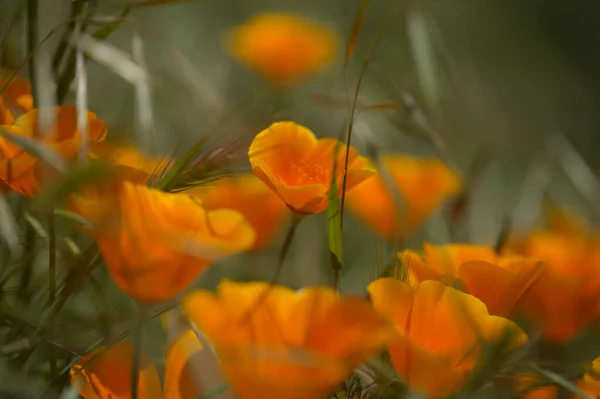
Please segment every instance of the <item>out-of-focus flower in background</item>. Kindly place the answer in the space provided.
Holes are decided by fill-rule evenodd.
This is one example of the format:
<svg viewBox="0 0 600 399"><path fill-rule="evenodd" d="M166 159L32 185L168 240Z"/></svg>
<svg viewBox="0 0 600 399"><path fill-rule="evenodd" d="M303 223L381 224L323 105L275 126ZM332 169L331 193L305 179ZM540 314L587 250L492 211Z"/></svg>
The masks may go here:
<svg viewBox="0 0 600 399"><path fill-rule="evenodd" d="M253 174L249 173L235 176L221 178L213 183L196 187L185 192L200 199L205 209L232 209L241 212L252 226L256 233L257 238L253 249L261 249L270 245L280 232L285 222L289 217L290 212L285 203L265 184Z"/></svg>
<svg viewBox="0 0 600 399"><path fill-rule="evenodd" d="M393 334L393 327L375 313L368 301L355 296L341 296L333 289L325 287L309 287L297 292L283 286L273 286L265 282L239 283L225 281L220 284L216 294L206 291L196 291L189 294L183 301L184 312L209 338L214 345L221 362L223 370L231 385L240 397L246 399L272 398L313 399L326 395L361 363L383 347Z"/></svg>
<svg viewBox="0 0 600 399"><path fill-rule="evenodd" d="M84 144L77 122L77 113L76 108L69 106L59 106L52 109L54 116L54 124L46 131L40 131L40 125L39 110L35 109L19 117L13 124L0 126L1 129L13 135L35 141L62 156L67 161L73 160L77 156L80 146ZM25 196L32 197L37 193L44 177L44 173L51 175L55 172L37 157L26 151L17 144L4 137L0 137L0 178L14 190ZM104 140L106 133L106 124L93 113L87 111L87 138L90 144Z"/></svg>
<svg viewBox="0 0 600 399"><path fill-rule="evenodd" d="M200 275L212 262L251 248L254 244L256 235L242 214L234 210L222 209L208 211L203 208L199 201L188 195L166 193L140 185L124 182L117 195L106 193L79 202L77 210L81 215L95 224L92 231L101 250L112 278L121 289L132 297L140 301L154 302L170 299L178 295Z"/></svg>
<svg viewBox="0 0 600 399"><path fill-rule="evenodd" d="M448 198L459 193L461 187L460 178L453 173L442 161L434 158L417 158L406 155L384 154L381 158L383 167L387 170L381 172L375 177L368 180L347 194L347 207L357 218L365 223L382 237L389 239L396 237L404 238L420 226L430 214L434 211ZM388 187L382 173L388 174L394 187Z"/></svg>
<svg viewBox="0 0 600 399"><path fill-rule="evenodd" d="M131 397L131 370L133 366L134 348L132 344L122 341L108 347L101 347L87 354L76 362L70 369L71 382L73 386L79 387L80 394L87 399L127 399ZM141 354L139 364L138 387L139 398L160 399L162 391L158 372L155 366L148 357Z"/></svg>
<svg viewBox="0 0 600 399"><path fill-rule="evenodd" d="M76 362L71 368L70 372L72 385L78 388L81 395L87 399L130 399L132 394L131 386L131 370L133 366L134 348L132 344L121 341L110 347L101 347L87 354ZM192 371L191 363L194 355L204 349L193 331L189 329L181 333L175 340L170 347L167 354L164 377L164 396L162 392L160 378L155 366L147 356L141 354L139 365L138 388L137 392L140 399L193 399L198 397L202 392Z"/></svg>
<svg viewBox="0 0 600 399"><path fill-rule="evenodd" d="M276 85L285 86L298 83L302 78L319 72L332 62L335 57L338 41L336 33L331 29L315 22L292 14L278 13L265 13L253 17L240 26L233 30L226 36L228 49L234 57Z"/></svg>
<svg viewBox="0 0 600 399"><path fill-rule="evenodd" d="M527 336L519 327L510 320L497 316L491 316L482 302L473 296L444 285L437 281L425 281L414 289L408 284L394 278L383 278L375 281L369 285L368 289L374 308L394 324L397 334L396 338L389 343L388 347L394 368L399 376L408 386L433 398L442 398L459 391L468 381L484 355L485 343L492 344L502 341L508 342L507 351L523 345L527 340Z"/></svg>
<svg viewBox="0 0 600 399"><path fill-rule="evenodd" d="M435 280L462 290L480 299L486 306L490 314L499 316L508 317L516 311L516 306L521 298L539 278L544 268L543 262L535 258L527 258L516 256L505 256L497 255L491 248L465 244L451 244L436 246L425 243L423 258L414 251L405 251L400 255L403 262L409 269L411 283L416 284L428 280Z"/></svg>
<svg viewBox="0 0 600 399"><path fill-rule="evenodd" d="M14 123L16 119L20 117L24 113L28 112L33 109L33 97L31 91L31 84L27 80L17 77L15 77L9 82L7 78L0 78L0 89L6 86L0 97L0 125L10 125Z"/></svg>
<svg viewBox="0 0 600 399"><path fill-rule="evenodd" d="M546 266L538 281L532 287L523 303L524 309L527 313L543 330L545 339L557 342L564 342L574 338L593 321L599 317L600 283L600 236L566 213L555 209L549 218L547 227L534 232L523 239L512 243L507 250L543 260Z"/></svg>
<svg viewBox="0 0 600 399"><path fill-rule="evenodd" d="M345 163L346 146L334 139L329 138L317 139L311 130L292 122L277 122L257 135L250 146L248 153L254 174L271 188L293 211L302 214L312 214L324 211L328 205L328 193L330 189L335 164L336 180L340 196ZM349 153L346 191L350 191L370 178L375 172L370 166L368 160L359 155L352 146Z"/></svg>

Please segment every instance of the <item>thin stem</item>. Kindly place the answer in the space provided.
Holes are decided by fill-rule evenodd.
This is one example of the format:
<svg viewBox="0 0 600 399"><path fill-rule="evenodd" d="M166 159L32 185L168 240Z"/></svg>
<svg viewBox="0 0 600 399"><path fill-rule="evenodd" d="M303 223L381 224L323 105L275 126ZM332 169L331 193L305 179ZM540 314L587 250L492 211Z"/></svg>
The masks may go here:
<svg viewBox="0 0 600 399"><path fill-rule="evenodd" d="M140 304L138 307L136 317L136 324L134 332L134 355L132 363L131 374L131 399L138 399L138 387L139 375L140 359L142 351L143 339L142 329L144 322L144 318L143 311Z"/></svg>
<svg viewBox="0 0 600 399"><path fill-rule="evenodd" d="M34 54L37 48L38 36L38 0L28 0L27 19L28 19L27 50L31 57L28 66L29 76L31 83L34 107L38 107L37 88L36 65Z"/></svg>
<svg viewBox="0 0 600 399"><path fill-rule="evenodd" d="M54 303L56 295L56 232L54 215L53 211L48 214L48 235L49 239L48 266L48 287L49 295L48 302L50 307ZM54 347L50 347L50 368L51 378L54 378L57 374L56 353Z"/></svg>
<svg viewBox="0 0 600 399"><path fill-rule="evenodd" d="M285 240L281 250L279 254L276 272L272 282L273 285L278 283L283 267L284 263L291 246L295 233L300 222L303 218L303 215L293 212L292 215L292 222L285 238Z"/></svg>

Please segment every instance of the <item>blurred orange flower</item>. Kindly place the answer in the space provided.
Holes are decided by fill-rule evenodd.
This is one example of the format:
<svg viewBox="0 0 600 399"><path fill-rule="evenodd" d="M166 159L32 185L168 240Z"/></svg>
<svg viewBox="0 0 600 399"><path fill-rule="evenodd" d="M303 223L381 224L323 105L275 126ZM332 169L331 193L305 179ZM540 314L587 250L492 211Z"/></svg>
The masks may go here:
<svg viewBox="0 0 600 399"><path fill-rule="evenodd" d="M0 96L0 125L11 125L20 115L33 109L33 100L30 83L26 80L18 77L16 77L10 81ZM5 78L0 78L0 89L4 87L9 80Z"/></svg>
<svg viewBox="0 0 600 399"><path fill-rule="evenodd" d="M441 398L455 393L467 383L483 354L484 343L496 343L508 337L508 350L524 344L528 338L513 322L501 317L489 315L484 304L475 297L444 285L436 281L424 281L414 291L408 284L393 278L383 278L375 281L369 285L368 289L374 308L393 323L397 332L397 337L389 343L388 347L394 367L399 376L411 387L424 393L433 398Z"/></svg>
<svg viewBox="0 0 600 399"><path fill-rule="evenodd" d="M338 41L335 32L328 28L311 21L300 18L292 14L276 13L265 13L253 17L244 24L231 32L227 37L229 50L234 57L277 85L289 85L297 83L304 76L317 73L333 61Z"/></svg>
<svg viewBox="0 0 600 399"><path fill-rule="evenodd" d="M547 228L535 232L519 242L514 241L507 250L543 260L546 264L545 270L529 292L523 304L528 315L538 322L547 340L558 342L564 342L573 338L599 316L600 279L600 236L590 230L563 211L560 216L555 214L551 216Z"/></svg>
<svg viewBox="0 0 600 399"><path fill-rule="evenodd" d="M452 244L436 246L426 243L424 247L424 259L412 251L402 252L401 257L404 264L408 266L410 275L410 281L414 285L426 280L436 280L464 291L478 298L487 306L488 312L492 315L506 317L510 316L521 297L527 292L540 276L544 267L542 262L533 258L526 258L515 256L499 256L491 248L465 244Z"/></svg>
<svg viewBox="0 0 600 399"><path fill-rule="evenodd" d="M166 193L140 185L124 182L116 197L112 194L103 194L79 202L77 210L83 217L95 224L93 233L101 250L112 278L121 289L137 300L151 302L166 300L175 297L197 278L212 262L253 247L255 239L255 232L240 212L222 209L206 211L198 201L187 195Z"/></svg>
<svg viewBox="0 0 600 399"><path fill-rule="evenodd" d="M359 219L365 223L381 236L387 239L398 237L403 238L420 226L433 211L443 203L449 197L459 193L461 186L459 178L441 160L425 158L421 159L405 155L398 155L386 154L381 157L382 163L395 187L389 188L381 174L367 181L348 194L346 203L350 211ZM402 203L398 205L396 190L401 197Z"/></svg>
<svg viewBox="0 0 600 399"><path fill-rule="evenodd" d="M92 147L89 155L90 159L105 161L114 166L114 178L118 181L129 181L136 184L147 184L149 179L167 165L169 158L161 157L151 157L143 153L137 148L131 144L110 142L101 142Z"/></svg>
<svg viewBox="0 0 600 399"><path fill-rule="evenodd" d="M131 370L133 365L134 349L133 345L125 342L118 342L110 347L101 347L91 352L77 361L70 369L71 384L79 389L80 395L87 399L129 399L131 395ZM160 380L156 367L148 357L142 355L139 362L138 398L154 398L158 399L162 398Z"/></svg>
<svg viewBox="0 0 600 399"><path fill-rule="evenodd" d="M78 387L81 396L87 399L129 399L131 395L131 369L133 364L134 350L133 345L121 341L108 348L99 348L91 352L77 361L70 369L71 383L74 387ZM196 398L201 394L191 370L191 358L203 348L192 330L185 330L173 343L168 351L165 370L164 388L165 392L163 397L159 375L154 364L143 354L140 360L138 383L138 398L192 399Z"/></svg>
<svg viewBox="0 0 600 399"><path fill-rule="evenodd" d="M76 156L81 145L81 138L77 123L77 113L75 107L65 106L54 107L55 117L54 125L46 132L42 133L38 128L38 110L34 109L18 118L12 125L1 125L0 129L17 136L38 141L67 160L71 160ZM35 156L24 151L21 147L4 137L0 137L0 178L14 190L25 196L34 196L41 185L42 165ZM96 117L95 113L87 112L88 134L89 142L93 143L103 140L106 135L106 127L104 122Z"/></svg>
<svg viewBox="0 0 600 399"><path fill-rule="evenodd" d="M284 223L289 216L289 210L283 201L266 185L252 173L242 175L222 178L211 184L191 189L185 192L200 199L206 209L217 209L221 208L237 210L242 213L255 230L257 238L253 249L261 249L267 247L276 237L280 232Z"/></svg>
<svg viewBox="0 0 600 399"><path fill-rule="evenodd" d="M393 333L393 328L374 312L368 301L358 297L340 297L335 290L325 287L312 287L296 292L284 287L271 285L263 282L243 283L224 281L219 285L217 294L205 291L191 292L183 301L184 312L211 340L220 358L223 370L234 390L243 399L260 399L268 397L292 399L314 399L326 395L358 365L385 344Z"/></svg>
<svg viewBox="0 0 600 399"><path fill-rule="evenodd" d="M346 146L331 138L316 139L315 135L308 129L293 122L277 122L257 135L250 146L248 154L255 175L272 189L292 210L301 214L312 214L321 212L328 207L328 192L330 188L335 160L336 164L336 177L340 196L342 189L341 185L344 172ZM367 159L361 156L351 146L349 156L346 191L350 191L375 173ZM337 159L334 158L339 144Z"/></svg>

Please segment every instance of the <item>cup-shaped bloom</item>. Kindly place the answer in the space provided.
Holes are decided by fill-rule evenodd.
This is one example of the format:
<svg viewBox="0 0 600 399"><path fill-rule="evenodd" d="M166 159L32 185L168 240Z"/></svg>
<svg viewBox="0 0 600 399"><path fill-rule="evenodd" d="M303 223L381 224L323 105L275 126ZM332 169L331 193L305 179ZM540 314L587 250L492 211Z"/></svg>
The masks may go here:
<svg viewBox="0 0 600 399"><path fill-rule="evenodd" d="M417 228L447 199L460 191L461 185L459 178L439 159L431 158L417 158L405 155L386 154L381 156L382 166L386 169L347 194L347 206L352 213L381 236L387 239L397 237L404 238ZM384 173L389 176L390 182L395 187L388 187Z"/></svg>
<svg viewBox="0 0 600 399"><path fill-rule="evenodd" d="M115 283L126 293L139 301L154 302L170 299L178 295L202 273L212 262L253 247L256 234L242 214L234 210L220 209L212 211L205 210L197 200L188 195L167 193L125 181L116 196L109 194L79 202L78 212L94 224L93 233L103 254L108 269Z"/></svg>
<svg viewBox="0 0 600 399"><path fill-rule="evenodd" d="M236 210L242 213L255 230L257 236L254 249L261 249L267 247L276 237L280 233L284 223L289 216L290 211L282 200L266 185L253 174L248 174L222 178L211 184L205 185L186 191L190 194L201 199L203 206L207 209L218 209L223 208Z"/></svg>
<svg viewBox="0 0 600 399"><path fill-rule="evenodd" d="M346 146L334 139L329 138L317 139L311 130L292 122L277 122L261 132L254 138L248 153L254 174L271 188L293 211L303 214L311 214L318 213L326 209L328 204L328 193L330 189L334 168L339 194L341 195L345 161ZM349 153L346 189L347 193L376 173L369 165L368 159L360 156L352 146Z"/></svg>
<svg viewBox="0 0 600 399"><path fill-rule="evenodd" d="M514 348L526 343L527 336L510 320L496 316L490 316L484 304L477 298L433 280L423 282L414 291L408 284L393 278L383 278L375 281L369 285L368 289L374 308L394 324L397 334L396 338L389 343L388 347L394 367L397 373L409 386L424 393L433 398L445 397L460 390L468 381L484 352L484 343L494 344L501 341L508 343L506 348Z"/></svg>
<svg viewBox="0 0 600 399"><path fill-rule="evenodd" d="M302 77L320 72L325 67L333 60L335 54L337 42L337 36L332 30L315 22L298 17L292 14L276 13L265 13L253 17L241 26L230 32L227 38L229 50L234 57L276 85L289 85L297 83Z"/></svg>
<svg viewBox="0 0 600 399"><path fill-rule="evenodd" d="M4 88L4 89L0 97L0 125L11 125L20 115L33 109L33 98L31 92L31 86L29 81L16 77L9 82L7 79L0 79L0 88ZM8 82L8 86L4 87Z"/></svg>
<svg viewBox="0 0 600 399"><path fill-rule="evenodd" d="M14 135L36 140L68 161L75 158L82 143L82 137L77 125L77 113L75 107L65 106L60 106L47 110L54 113L54 124L46 131L40 131L39 109L35 109L20 116L13 124L0 126L1 129ZM4 137L0 137L0 178L14 190L26 196L32 196L36 194L42 182L42 164L36 156L27 152L18 145ZM104 122L91 112L87 112L87 137L90 143L102 141L106 135L106 127ZM46 169L50 167L46 165Z"/></svg>
<svg viewBox="0 0 600 399"><path fill-rule="evenodd" d="M71 383L85 399L131 399L131 371L133 364L134 346L126 342L118 342L110 347L101 347L89 353L77 361L70 369ZM192 371L193 357L204 349L193 331L189 329L179 335L170 347L167 354L164 379L164 396L161 387L160 378L155 366L148 357L142 354L139 361L138 394L139 399L195 399L202 393L198 386L196 376Z"/></svg>
<svg viewBox="0 0 600 399"><path fill-rule="evenodd" d="M556 342L565 342L575 337L593 321L598 319L600 307L598 305L600 297L600 238L596 233L587 232L585 228L576 228L576 223L568 222L569 226L562 222L535 232L511 248L526 256L533 257L543 260L546 266L538 281L533 285L523 304L527 313L543 330L545 339Z"/></svg>
<svg viewBox="0 0 600 399"><path fill-rule="evenodd" d="M544 266L542 262L535 258L528 258L516 256L504 256L498 255L489 247L464 244L452 244L437 246L425 243L423 258L413 251L408 251L401 254L403 263L408 266L412 285L428 280L436 280L464 291L480 299L487 307L489 313L493 315L507 317L516 310L519 300L524 297L543 272Z"/></svg>
<svg viewBox="0 0 600 399"><path fill-rule="evenodd" d="M110 347L101 347L87 354L76 362L70 369L71 384L79 389L80 395L87 399L127 399L131 397L131 371L133 366L134 346L126 342L118 342ZM156 367L147 356L142 355L139 362L138 393L138 398L158 399L162 398L160 379Z"/></svg>
<svg viewBox="0 0 600 399"><path fill-rule="evenodd" d="M318 399L333 390L356 366L382 347L394 332L389 323L375 313L367 300L353 296L340 297L336 291L327 287L310 287L297 292L281 286L273 286L265 282L243 283L224 281L219 286L216 294L206 291L196 291L189 294L183 301L184 312L210 339L220 359L223 372L241 399L255 399L268 397L295 399Z"/></svg>

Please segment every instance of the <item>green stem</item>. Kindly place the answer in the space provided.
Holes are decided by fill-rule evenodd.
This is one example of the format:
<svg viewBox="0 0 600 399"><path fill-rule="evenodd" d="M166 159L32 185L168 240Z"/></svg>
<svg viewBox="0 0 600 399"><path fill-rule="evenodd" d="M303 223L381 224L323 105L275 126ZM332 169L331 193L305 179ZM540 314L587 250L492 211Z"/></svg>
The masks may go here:
<svg viewBox="0 0 600 399"><path fill-rule="evenodd" d="M49 239L48 266L48 287L49 295L48 302L50 307L54 303L56 295L56 232L54 214L52 210L48 216L48 235ZM50 370L51 378L54 379L57 375L56 352L54 347L50 347Z"/></svg>
<svg viewBox="0 0 600 399"><path fill-rule="evenodd" d="M142 351L143 339L142 328L144 320L143 312L141 306L138 306L136 318L136 326L134 332L134 354L131 371L131 399L138 399L138 387L139 375L140 359Z"/></svg>
<svg viewBox="0 0 600 399"><path fill-rule="evenodd" d="M38 36L38 0L28 0L28 7L27 12L28 24L27 47L28 54L34 54L37 48ZM33 97L34 107L38 107L37 88L36 66L35 57L32 55L28 65L29 76L31 83Z"/></svg>
<svg viewBox="0 0 600 399"><path fill-rule="evenodd" d="M276 272L272 284L274 285L278 282L288 253L290 249L295 233L300 222L303 218L303 215L294 212L292 215L292 221L289 229L285 238L285 240L281 250L279 254Z"/></svg>

